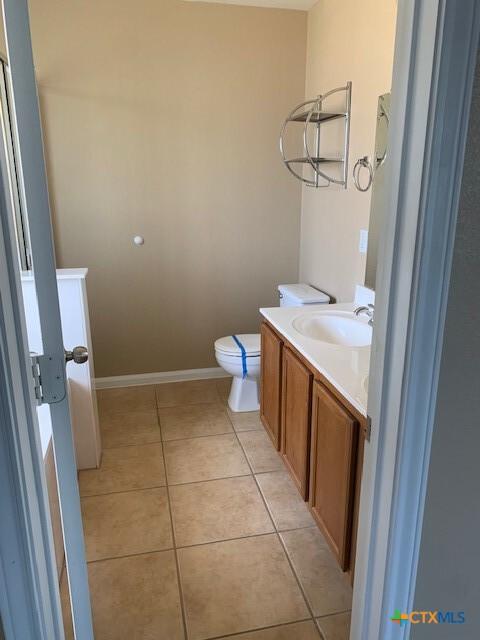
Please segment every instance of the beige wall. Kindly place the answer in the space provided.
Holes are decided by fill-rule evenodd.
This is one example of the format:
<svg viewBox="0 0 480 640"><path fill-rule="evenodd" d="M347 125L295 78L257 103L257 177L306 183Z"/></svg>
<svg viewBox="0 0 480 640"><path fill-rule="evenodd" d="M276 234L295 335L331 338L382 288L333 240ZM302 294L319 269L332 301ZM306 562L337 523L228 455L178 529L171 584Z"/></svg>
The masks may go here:
<svg viewBox="0 0 480 640"><path fill-rule="evenodd" d="M323 289L340 301L352 301L355 285L363 283L365 270L365 256L358 251L360 229L368 229L370 194L359 193L353 185L351 170L356 159L373 153L376 122L377 99L379 95L390 90L393 57L396 4L394 0L365 0L361 2L357 0L320 0L308 15L308 29L306 95L310 97L345 84L349 80L353 82L349 182L347 191L334 187L319 189L304 188L303 193L300 263L300 278ZM338 126L332 123L325 127ZM338 129L333 135L340 135Z"/></svg>
<svg viewBox="0 0 480 640"><path fill-rule="evenodd" d="M258 331L258 307L276 304L276 284L298 279L301 188L282 167L278 152L278 132L286 112L305 95L306 16L304 12L261 9L165 0L86 0L78 3L59 0L30 0L31 27L44 126L58 267L89 267L89 300L97 376L107 376L214 366L213 340L228 333ZM145 236L145 245L138 249L131 240L136 233Z"/></svg>

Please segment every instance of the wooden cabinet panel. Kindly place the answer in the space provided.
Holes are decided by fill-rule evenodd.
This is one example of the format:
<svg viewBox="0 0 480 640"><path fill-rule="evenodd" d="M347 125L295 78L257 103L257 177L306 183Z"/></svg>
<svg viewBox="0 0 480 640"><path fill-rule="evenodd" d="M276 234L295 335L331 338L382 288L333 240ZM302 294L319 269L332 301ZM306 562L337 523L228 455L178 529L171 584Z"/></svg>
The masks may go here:
<svg viewBox="0 0 480 640"><path fill-rule="evenodd" d="M313 375L289 348L283 347L282 393L282 441L281 452L284 460L302 497L307 500L308 496L309 484L311 409L311 392Z"/></svg>
<svg viewBox="0 0 480 640"><path fill-rule="evenodd" d="M357 454L357 444L359 424L356 420L333 396L323 385L315 381L313 388L311 466L310 483L310 498L309 502L312 513L336 556L342 569L346 571L349 567L351 540Z"/></svg>
<svg viewBox="0 0 480 640"><path fill-rule="evenodd" d="M260 414L262 422L273 443L278 451L280 448L280 439L281 417L280 411L281 395L282 355L283 342L279 338L264 322L261 327L261 403Z"/></svg>
<svg viewBox="0 0 480 640"><path fill-rule="evenodd" d="M349 571L352 585L353 585L355 572L356 550L359 518L360 496L362 476L363 472L363 464L365 440L364 428L360 428L359 430L356 468L355 477L355 489L353 515L352 528L351 543L350 564Z"/></svg>

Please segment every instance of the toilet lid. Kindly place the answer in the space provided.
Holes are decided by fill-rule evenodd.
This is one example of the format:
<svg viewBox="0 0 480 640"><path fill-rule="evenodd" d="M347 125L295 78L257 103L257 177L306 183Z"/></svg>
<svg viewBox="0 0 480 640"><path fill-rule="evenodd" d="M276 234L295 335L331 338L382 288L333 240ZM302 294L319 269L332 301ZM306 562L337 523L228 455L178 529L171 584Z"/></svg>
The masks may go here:
<svg viewBox="0 0 480 640"><path fill-rule="evenodd" d="M260 334L236 334L238 339L244 347L247 357L259 356L261 351L260 342ZM235 341L232 336L226 336L215 341L215 349L218 351L229 355L241 357L241 350Z"/></svg>

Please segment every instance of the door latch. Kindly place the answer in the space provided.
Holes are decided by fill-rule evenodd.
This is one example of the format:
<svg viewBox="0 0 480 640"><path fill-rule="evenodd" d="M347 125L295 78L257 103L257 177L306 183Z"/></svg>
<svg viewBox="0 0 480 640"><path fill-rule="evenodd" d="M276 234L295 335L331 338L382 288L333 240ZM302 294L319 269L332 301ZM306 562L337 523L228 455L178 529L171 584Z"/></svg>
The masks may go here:
<svg viewBox="0 0 480 640"><path fill-rule="evenodd" d="M62 401L66 395L65 368L64 360L59 357L33 354L31 355L32 371L36 401L39 406L43 404L54 404Z"/></svg>

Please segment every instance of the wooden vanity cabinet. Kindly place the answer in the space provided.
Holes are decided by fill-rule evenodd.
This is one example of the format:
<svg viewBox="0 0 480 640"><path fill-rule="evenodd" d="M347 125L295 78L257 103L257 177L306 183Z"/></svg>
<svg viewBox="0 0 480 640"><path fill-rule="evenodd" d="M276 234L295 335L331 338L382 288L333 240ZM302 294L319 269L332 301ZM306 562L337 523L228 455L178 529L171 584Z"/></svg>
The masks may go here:
<svg viewBox="0 0 480 640"><path fill-rule="evenodd" d="M311 394L313 374L289 348L284 346L283 351L281 416L281 454L303 499L307 501L309 488L311 412Z"/></svg>
<svg viewBox="0 0 480 640"><path fill-rule="evenodd" d="M282 356L283 342L271 328L264 322L261 326L261 382L260 387L261 403L260 414L261 420L277 451L280 449L281 412Z"/></svg>
<svg viewBox="0 0 480 640"><path fill-rule="evenodd" d="M352 582L354 577L355 557L366 421L336 390L325 378L302 357L288 341L280 336L269 324L263 323L261 329L261 420L285 464L303 499L308 500L311 513L328 542L342 570L349 571Z"/></svg>
<svg viewBox="0 0 480 640"><path fill-rule="evenodd" d="M313 386L312 413L312 437L310 475L310 492L309 503L312 514L327 540L343 571L349 569L357 469L357 448L360 425L348 410L319 382L315 382Z"/></svg>

